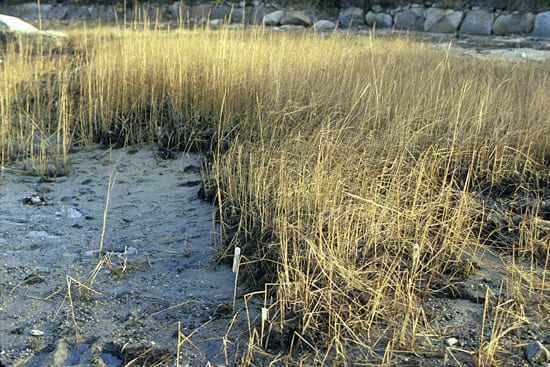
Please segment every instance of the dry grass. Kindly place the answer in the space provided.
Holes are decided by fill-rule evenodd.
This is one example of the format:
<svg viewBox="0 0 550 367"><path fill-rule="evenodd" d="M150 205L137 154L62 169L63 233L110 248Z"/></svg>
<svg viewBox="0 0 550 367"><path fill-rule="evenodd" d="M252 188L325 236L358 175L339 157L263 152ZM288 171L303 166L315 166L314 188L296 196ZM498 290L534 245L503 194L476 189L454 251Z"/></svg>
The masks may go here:
<svg viewBox="0 0 550 367"><path fill-rule="evenodd" d="M165 150L210 149L215 153L207 168L223 225L221 256L232 254L235 244L244 248L240 276L256 280L269 313L269 323L250 334L254 347L268 348L280 342L314 353L310 363L322 365L330 358L350 362L356 356L378 355L375 361L390 364L400 352L422 350L418 340L434 337L422 302L433 293L451 287L476 271L476 255L489 246L529 259L530 269L514 264L505 288L517 302L534 298L542 314L549 312L549 286L541 267L549 269L548 214L540 212L543 199L548 199L550 148L549 63L489 61L457 56L402 39L382 39L345 35L277 34L262 29L243 31L129 30L99 28L70 31L75 47L74 55L31 55L8 50L0 56L0 144L2 168L17 160L30 160L45 172L48 164L68 163L70 148L75 145L157 143ZM525 321L514 302L500 298L485 314L495 329L487 346L482 343L473 358L478 365L496 364L500 337ZM504 237L497 221L504 220L517 237ZM510 202L515 199L529 202L518 210ZM242 364L253 363L252 346ZM513 218L522 209L520 222Z"/></svg>

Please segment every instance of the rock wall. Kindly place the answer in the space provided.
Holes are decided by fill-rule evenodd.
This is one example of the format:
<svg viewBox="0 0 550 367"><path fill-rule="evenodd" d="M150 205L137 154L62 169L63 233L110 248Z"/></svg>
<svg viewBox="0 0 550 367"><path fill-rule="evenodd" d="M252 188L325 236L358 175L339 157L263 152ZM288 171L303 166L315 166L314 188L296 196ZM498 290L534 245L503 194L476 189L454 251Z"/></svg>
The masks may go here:
<svg viewBox="0 0 550 367"><path fill-rule="evenodd" d="M321 30L340 28L362 28L373 27L426 32L468 34L473 35L531 35L537 37L550 37L550 10L538 13L511 12L495 8L467 7L458 10L441 7L436 3L427 2L423 5L413 4L404 6L385 8L378 4L372 5L367 1L365 7L348 7L341 10L338 15L326 15L321 9L296 9L289 6L285 7L272 3L264 3L259 1L249 2L244 7L243 2L222 3L218 5L214 2L188 5L181 1L167 3L140 3L128 2L135 6L125 6L120 2L115 5L96 3L85 5L79 4L47 3L39 5L35 2L0 6L0 13L11 15L35 23L39 20L75 21L128 22L158 22L175 26L203 26L217 27L225 23L238 25L257 24L287 28L312 27Z"/></svg>

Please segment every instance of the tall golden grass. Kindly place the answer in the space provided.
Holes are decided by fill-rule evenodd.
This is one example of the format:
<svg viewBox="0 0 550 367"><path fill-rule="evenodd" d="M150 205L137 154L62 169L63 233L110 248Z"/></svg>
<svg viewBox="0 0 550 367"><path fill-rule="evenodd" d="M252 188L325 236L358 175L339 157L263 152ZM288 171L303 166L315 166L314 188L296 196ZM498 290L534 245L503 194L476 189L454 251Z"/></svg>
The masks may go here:
<svg viewBox="0 0 550 367"><path fill-rule="evenodd" d="M128 30L107 27L70 30L74 46L73 54L32 54L8 49L0 55L0 139L2 168L16 160L29 159L43 173L47 162L68 162L70 148L76 145L158 143L166 150L209 149L215 152L206 172L214 187L222 225L220 255L231 253L235 245L243 247L243 276L262 290L269 316L269 328L251 336L251 344L267 348L279 336L287 336L292 348L311 346L313 364L325 364L328 357L349 361L350 351L383 355L381 363L391 363L396 352L417 350L419 339L429 340L434 333L423 305L425 299L475 272L477 256L495 243L485 229L487 209L480 197L509 184L519 193L540 201L549 177L550 149L550 63L482 60L435 49L403 38L385 39L347 34L278 33L265 30ZM525 270L515 263L506 285L520 303L527 294L538 301L541 315L549 311L549 286L538 266L548 269L548 236L541 238L538 213L526 213L519 241L503 244L500 249L529 258L533 266ZM498 334L487 348L480 347L474 360L479 366L495 363L499 346ZM492 315L503 329L518 324L520 315L509 312Z"/></svg>

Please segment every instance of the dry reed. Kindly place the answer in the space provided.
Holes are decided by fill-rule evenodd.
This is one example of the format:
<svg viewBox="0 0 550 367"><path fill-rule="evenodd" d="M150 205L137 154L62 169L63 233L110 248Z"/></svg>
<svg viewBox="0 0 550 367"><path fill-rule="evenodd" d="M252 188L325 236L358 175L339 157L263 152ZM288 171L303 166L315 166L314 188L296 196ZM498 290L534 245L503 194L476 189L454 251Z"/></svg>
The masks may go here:
<svg viewBox="0 0 550 367"><path fill-rule="evenodd" d="M43 174L48 162L68 162L70 148L75 145L157 143L165 150L212 150L207 174L217 189L212 196L220 209L222 228L221 254L231 254L235 244L243 248L242 276L256 280L270 315L268 335L288 335L290 344L313 348L314 364L326 363L328 357L348 361L350 350L383 355L382 361L390 364L397 351L414 351L431 328L422 303L428 296L465 278L475 271L477 254L497 242L487 226L488 203L480 198L493 198L504 186L539 203L548 192L550 145L549 64L524 61L515 63L459 56L404 39L383 39L345 34L322 36L308 33L280 34L263 29L245 30L127 30L104 28L70 31L74 46L74 54L44 55L5 50L0 67L0 144L2 168L18 160L40 161ZM549 309L548 285L536 267L548 267L548 233L541 238L542 213L528 212L520 229L520 241L501 244L500 249L529 258L533 266L509 282L509 292L537 298L543 313ZM478 365L494 364L501 334L519 323L509 302L502 300L495 310L495 338L476 356ZM259 346L267 341L250 336Z"/></svg>

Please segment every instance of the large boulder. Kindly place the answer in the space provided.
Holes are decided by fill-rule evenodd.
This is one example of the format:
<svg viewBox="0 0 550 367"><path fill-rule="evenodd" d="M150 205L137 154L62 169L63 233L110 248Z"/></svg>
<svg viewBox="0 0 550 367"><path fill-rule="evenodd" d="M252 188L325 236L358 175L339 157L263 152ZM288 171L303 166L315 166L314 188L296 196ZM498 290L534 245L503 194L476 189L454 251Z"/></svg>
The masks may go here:
<svg viewBox="0 0 550 367"><path fill-rule="evenodd" d="M391 27L393 23L393 19L391 15L390 14L382 13L377 13L373 11L368 11L365 17L365 21L367 25L371 27L375 26L379 28L389 28Z"/></svg>
<svg viewBox="0 0 550 367"><path fill-rule="evenodd" d="M426 10L426 16L424 26L424 31L428 32L441 33L456 33L464 16L464 12L448 9L430 8Z"/></svg>
<svg viewBox="0 0 550 367"><path fill-rule="evenodd" d="M490 35L492 32L492 28L494 20L494 13L490 12L486 10L476 9L478 10L472 10L467 13L462 23L459 33L463 34L480 35Z"/></svg>
<svg viewBox="0 0 550 367"><path fill-rule="evenodd" d="M56 50L60 51L69 47L70 41L68 36L62 32L50 31L42 31L30 24L16 17L0 14L0 46L5 47L12 42L17 47L26 47L37 50L40 49L45 51L52 50Z"/></svg>
<svg viewBox="0 0 550 367"><path fill-rule="evenodd" d="M271 12L264 15L263 19L263 23L267 26L275 26L280 25L282 17L283 18L285 14L286 13L282 10L277 10L272 12Z"/></svg>
<svg viewBox="0 0 550 367"><path fill-rule="evenodd" d="M90 19L91 17L90 9L88 7L84 6L69 6L67 10L66 19L82 19L80 20Z"/></svg>
<svg viewBox="0 0 550 367"><path fill-rule="evenodd" d="M204 8L200 15L200 18L205 18L209 17L210 20L217 20L228 21L230 17L231 11L232 10L229 6L225 5L217 5L212 8L207 8L209 9ZM199 9L198 7L197 10Z"/></svg>
<svg viewBox="0 0 550 367"><path fill-rule="evenodd" d="M395 28L397 29L419 31L424 31L424 26L426 9L422 7L416 7L396 12L394 19Z"/></svg>
<svg viewBox="0 0 550 367"><path fill-rule="evenodd" d="M550 37L550 11L545 11L547 12L543 12L536 15L534 24L533 35L537 36L546 37Z"/></svg>
<svg viewBox="0 0 550 367"><path fill-rule="evenodd" d="M234 7L230 10L229 24L244 24L248 23L250 8ZM247 9L249 10L247 13Z"/></svg>
<svg viewBox="0 0 550 367"><path fill-rule="evenodd" d="M66 18L68 11L68 10L67 6L61 4L57 4L57 5L51 8L47 15L47 19L56 20L62 20ZM113 12L114 14L114 7L110 7ZM105 4L103 7L106 8ZM100 11L99 9L98 12Z"/></svg>
<svg viewBox="0 0 550 367"><path fill-rule="evenodd" d="M340 27L345 28L355 27L360 26L365 24L364 19L365 15L363 9L355 7L348 7L342 11L339 15L338 20Z"/></svg>
<svg viewBox="0 0 550 367"><path fill-rule="evenodd" d="M523 34L530 33L533 28L534 24L535 17L531 12L526 14L504 14L497 17L493 25L493 33L496 35L500 35Z"/></svg>
<svg viewBox="0 0 550 367"><path fill-rule="evenodd" d="M310 27L313 23L311 17L303 11L287 11L283 17L280 21L281 25L297 25L306 27Z"/></svg>
<svg viewBox="0 0 550 367"><path fill-rule="evenodd" d="M319 20L313 24L314 29L318 31L324 31L331 30L335 29L336 25L334 22L327 20Z"/></svg>
<svg viewBox="0 0 550 367"><path fill-rule="evenodd" d="M39 2L29 2L23 3L10 8L15 10L14 15L21 18L28 20L38 20L39 18L46 19L47 15L51 10L53 6L50 4L39 4Z"/></svg>
<svg viewBox="0 0 550 367"><path fill-rule="evenodd" d="M16 17L5 15L0 14L0 31L5 31L23 33L35 33L39 32L38 28L37 28L30 24Z"/></svg>
<svg viewBox="0 0 550 367"><path fill-rule="evenodd" d="M252 24L258 25L262 24L265 15L271 12L272 10L273 9L267 7L260 4L260 5L256 6L252 9L249 21Z"/></svg>
<svg viewBox="0 0 550 367"><path fill-rule="evenodd" d="M90 12L92 19L98 19L104 22L114 22L118 19L118 15L115 7L113 6L99 5L92 8ZM53 19L63 19L67 13L67 9L65 7L65 14L64 16L60 6L55 8L59 8L59 12L57 13L56 18L50 18ZM52 12L49 13L52 14Z"/></svg>

